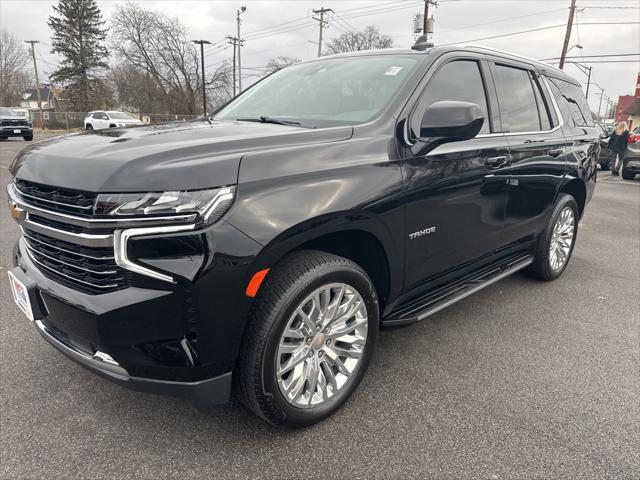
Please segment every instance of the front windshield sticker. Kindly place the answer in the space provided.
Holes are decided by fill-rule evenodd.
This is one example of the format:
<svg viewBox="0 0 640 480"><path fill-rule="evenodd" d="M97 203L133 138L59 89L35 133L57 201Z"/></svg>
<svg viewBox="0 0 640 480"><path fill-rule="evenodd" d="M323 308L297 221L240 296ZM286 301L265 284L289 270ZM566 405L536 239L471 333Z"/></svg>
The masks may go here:
<svg viewBox="0 0 640 480"><path fill-rule="evenodd" d="M391 76L395 76L401 71L403 67L397 66L391 66L385 71L384 75Z"/></svg>

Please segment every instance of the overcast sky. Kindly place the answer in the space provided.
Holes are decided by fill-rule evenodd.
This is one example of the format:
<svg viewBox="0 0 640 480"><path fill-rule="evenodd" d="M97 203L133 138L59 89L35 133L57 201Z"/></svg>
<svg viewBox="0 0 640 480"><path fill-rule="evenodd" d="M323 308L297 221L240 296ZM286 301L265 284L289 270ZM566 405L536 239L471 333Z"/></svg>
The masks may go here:
<svg viewBox="0 0 640 480"><path fill-rule="evenodd" d="M413 43L412 26L414 15L421 11L423 2L410 0L400 1L378 0L299 0L277 1L250 0L238 1L208 0L138 0L137 4L178 18L187 27L189 38L222 42L206 49L205 66L214 69L219 62L232 57L232 49L222 41L226 36L235 34L235 11L245 4L248 10L242 16L242 35L247 40L242 52L243 77L245 85L252 83L270 57L283 55L308 59L316 56L319 24L311 19L313 8L332 8L338 16L329 14L329 27L325 32L325 39L337 36L345 30L375 25L384 33L393 37L395 47L408 47ZM439 0L437 8L431 7L435 20L434 42L438 44L468 42L510 51L537 59L559 57L564 35L563 26L517 35L481 40L486 37L557 25L566 24L570 0ZM580 10L570 43L583 45L583 50L575 48L570 52L571 56L640 53L640 13L638 0L577 0ZM40 64L41 78L54 69L58 59L50 51L50 31L46 23L55 0L0 0L0 26L22 39L41 40L36 53ZM622 57L632 63L594 63L592 79L612 98L617 99L618 95L633 94L640 65L637 57ZM98 4L107 22L120 0L99 0ZM592 87L589 99L593 109L597 111L600 90ZM567 65L566 70L586 85L586 78L574 65ZM594 22L636 22L628 25L586 25Z"/></svg>

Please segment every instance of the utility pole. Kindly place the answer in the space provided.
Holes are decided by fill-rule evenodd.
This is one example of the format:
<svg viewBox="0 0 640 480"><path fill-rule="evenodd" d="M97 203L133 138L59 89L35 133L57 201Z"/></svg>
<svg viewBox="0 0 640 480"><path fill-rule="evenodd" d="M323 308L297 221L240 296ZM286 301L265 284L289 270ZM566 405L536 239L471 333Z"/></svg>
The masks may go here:
<svg viewBox="0 0 640 480"><path fill-rule="evenodd" d="M242 44L240 32L240 23L241 25L240 15L246 11L246 6L242 6L240 10L237 11L237 36L238 42L237 53L238 75L238 94L242 92L242 79L241 58L240 48Z"/></svg>
<svg viewBox="0 0 640 480"><path fill-rule="evenodd" d="M211 42L206 40L193 40L192 43L200 45L201 57L201 61L202 89L203 111L204 116L207 116L206 96L205 73L204 56L204 44L211 44Z"/></svg>
<svg viewBox="0 0 640 480"><path fill-rule="evenodd" d="M234 49L233 50L233 69L232 67L233 75L233 96L235 97L237 93L236 86L236 49L239 48L240 42L238 38L231 36L227 36L228 43L233 45Z"/></svg>
<svg viewBox="0 0 640 480"><path fill-rule="evenodd" d="M560 60L559 67L561 70L564 68L565 60L569 46L572 28L575 14L576 4L576 0L571 0L569 19L568 17L566 32L564 41Z"/></svg>
<svg viewBox="0 0 640 480"><path fill-rule="evenodd" d="M604 89L601 89L600 99L599 103L598 114L598 119L601 119L601 110L604 93Z"/></svg>
<svg viewBox="0 0 640 480"><path fill-rule="evenodd" d="M38 104L40 123L42 129L45 129L42 107L41 95L39 82L38 75L37 64L35 54L35 44L40 42L37 40L28 40L24 42L31 44L31 51L33 60L35 75L35 84Z"/></svg>
<svg viewBox="0 0 640 480"><path fill-rule="evenodd" d="M314 20L319 21L319 32L318 51L317 56L320 57L322 49L323 29L328 23L324 18L324 13L333 13L333 9L321 7L319 10L312 10L314 14L321 16L319 17L312 17Z"/></svg>
<svg viewBox="0 0 640 480"><path fill-rule="evenodd" d="M429 5L432 5L437 6L436 2L432 0L425 0L424 12L423 25L423 35L427 36L429 32L428 31L428 17Z"/></svg>

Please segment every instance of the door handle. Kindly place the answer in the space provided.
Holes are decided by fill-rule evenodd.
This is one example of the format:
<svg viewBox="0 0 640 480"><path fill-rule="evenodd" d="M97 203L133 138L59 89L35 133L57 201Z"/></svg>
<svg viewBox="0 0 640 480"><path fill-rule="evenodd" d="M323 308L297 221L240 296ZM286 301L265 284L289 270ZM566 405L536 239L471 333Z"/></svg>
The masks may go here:
<svg viewBox="0 0 640 480"><path fill-rule="evenodd" d="M561 149L553 149L548 152L550 156L556 158L563 154L565 150Z"/></svg>
<svg viewBox="0 0 640 480"><path fill-rule="evenodd" d="M486 165L491 167L494 168L498 168L502 166L507 163L507 157L505 156L498 156L496 157L490 157L485 160Z"/></svg>

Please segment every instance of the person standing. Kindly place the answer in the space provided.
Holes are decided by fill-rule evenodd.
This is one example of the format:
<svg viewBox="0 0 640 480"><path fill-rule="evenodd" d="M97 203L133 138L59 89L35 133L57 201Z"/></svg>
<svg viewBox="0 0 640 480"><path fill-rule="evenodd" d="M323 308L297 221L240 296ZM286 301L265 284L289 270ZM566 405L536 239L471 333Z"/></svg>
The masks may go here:
<svg viewBox="0 0 640 480"><path fill-rule="evenodd" d="M623 165L623 157L626 149L630 134L626 122L623 121L618 124L614 132L610 137L608 147L612 154L611 165L611 171L612 175L619 175L619 172Z"/></svg>

